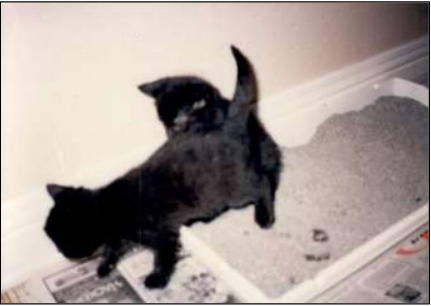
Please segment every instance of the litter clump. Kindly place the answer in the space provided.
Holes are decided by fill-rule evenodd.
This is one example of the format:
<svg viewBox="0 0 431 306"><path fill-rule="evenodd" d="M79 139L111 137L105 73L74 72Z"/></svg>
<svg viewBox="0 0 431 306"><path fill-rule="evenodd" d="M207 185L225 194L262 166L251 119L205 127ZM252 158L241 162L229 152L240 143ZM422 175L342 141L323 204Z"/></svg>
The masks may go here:
<svg viewBox="0 0 431 306"><path fill-rule="evenodd" d="M313 229L313 240L316 242L327 242L329 239L329 237L325 230L317 229Z"/></svg>
<svg viewBox="0 0 431 306"><path fill-rule="evenodd" d="M317 261L329 260L330 258L330 254L328 253L325 253L317 255L313 254L307 254L305 255L305 259L308 261Z"/></svg>

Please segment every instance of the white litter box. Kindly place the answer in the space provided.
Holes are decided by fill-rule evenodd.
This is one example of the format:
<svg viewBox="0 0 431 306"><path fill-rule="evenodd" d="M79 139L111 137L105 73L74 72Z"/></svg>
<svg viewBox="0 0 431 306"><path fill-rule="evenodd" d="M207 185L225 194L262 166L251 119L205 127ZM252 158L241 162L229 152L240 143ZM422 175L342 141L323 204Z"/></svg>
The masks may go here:
<svg viewBox="0 0 431 306"><path fill-rule="evenodd" d="M409 213L404 212L401 219L392 219L379 216L383 220L391 222L364 241L360 240L341 257L333 256L338 250L325 249L324 244L311 240L299 239L302 245L295 249L298 239L289 239L293 232L277 230L277 223L295 224L296 220L292 216L286 220L280 220L280 216L287 216L283 211L278 211L275 229L267 231L260 229L254 224L252 208L230 212L207 225L201 224L183 230L184 243L191 253L203 261L221 278L229 285L242 302L308 302L369 263L424 224L429 218L429 188L423 184L429 181L429 177L421 177L421 190L422 194L415 198L418 205L411 207ZM333 120L339 120L344 113L354 119L358 111L363 109L372 110L371 106L379 97L386 96L406 97L420 102L418 107L423 116L428 117L428 91L425 87L400 79L393 79L380 84L358 86L356 92L349 91L349 96L338 95L286 116L280 122L272 122L271 128L279 142L295 150L315 139L318 128L324 121L335 114L340 114L340 118L335 116ZM296 258L305 255L306 259L295 265L283 262L283 259ZM379 209L361 214L369 214L369 228L373 227L374 214L379 215ZM293 204L276 202L279 210L292 209ZM298 278L292 277L289 270L284 276L283 269L297 269ZM332 239L338 235L323 231L323 239ZM310 235L322 233L319 229L310 227L307 231ZM285 165L285 180L289 179L289 169L293 165ZM301 275L301 266L306 264L309 274ZM284 187L281 182L278 194L278 202ZM382 147L381 150L399 150L396 148ZM428 172L429 160L428 156L428 165L423 165L424 171ZM296 225L297 229L308 225L304 223ZM309 210L310 221L314 210ZM299 255L298 249L306 252ZM378 178L372 184L379 184ZM380 141L375 141L374 145L379 145ZM306 254L307 250L314 254ZM314 262L320 262L313 267ZM288 240L285 245L280 245ZM425 134L429 135L429 129ZM429 141L427 145L429 151Z"/></svg>

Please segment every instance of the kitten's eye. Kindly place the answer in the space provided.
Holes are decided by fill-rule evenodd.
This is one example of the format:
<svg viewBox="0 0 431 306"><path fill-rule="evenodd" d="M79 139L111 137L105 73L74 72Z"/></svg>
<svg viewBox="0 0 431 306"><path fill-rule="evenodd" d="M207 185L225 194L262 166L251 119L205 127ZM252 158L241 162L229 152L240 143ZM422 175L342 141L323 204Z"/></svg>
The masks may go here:
<svg viewBox="0 0 431 306"><path fill-rule="evenodd" d="M185 114L181 114L177 116L174 120L175 121L173 121L175 125L184 125L188 120L187 114L186 116Z"/></svg>
<svg viewBox="0 0 431 306"><path fill-rule="evenodd" d="M203 100L200 100L194 103L192 107L194 110L203 108L204 106L205 108L206 102L206 101L202 99Z"/></svg>

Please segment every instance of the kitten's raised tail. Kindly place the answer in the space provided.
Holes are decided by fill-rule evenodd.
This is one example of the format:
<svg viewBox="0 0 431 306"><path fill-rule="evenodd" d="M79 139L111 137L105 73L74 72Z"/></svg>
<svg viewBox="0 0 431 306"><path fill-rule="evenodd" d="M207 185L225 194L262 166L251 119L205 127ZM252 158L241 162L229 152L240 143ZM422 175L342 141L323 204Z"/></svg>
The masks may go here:
<svg viewBox="0 0 431 306"><path fill-rule="evenodd" d="M235 59L237 67L237 81L233 99L234 104L230 108L230 115L233 116L237 115L240 111L251 110L256 107L258 96L258 90L256 78L253 68L248 60L242 53L239 49L232 45L231 46L231 50Z"/></svg>

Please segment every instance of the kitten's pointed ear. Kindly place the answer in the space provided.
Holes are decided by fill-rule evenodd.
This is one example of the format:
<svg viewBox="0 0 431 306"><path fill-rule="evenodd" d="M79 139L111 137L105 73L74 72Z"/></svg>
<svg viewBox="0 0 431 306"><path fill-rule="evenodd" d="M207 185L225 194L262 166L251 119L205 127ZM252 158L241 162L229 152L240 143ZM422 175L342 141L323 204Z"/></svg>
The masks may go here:
<svg viewBox="0 0 431 306"><path fill-rule="evenodd" d="M159 80L157 81L151 82L142 84L138 86L138 89L145 94L157 99L162 92L164 88L165 83L163 80Z"/></svg>
<svg viewBox="0 0 431 306"><path fill-rule="evenodd" d="M247 106L254 107L257 102L258 96L258 90L256 78L254 71L252 66L246 57L242 53L239 49L232 45L231 50L235 59L237 67L237 82L233 99L233 101L237 104L235 108L238 107Z"/></svg>
<svg viewBox="0 0 431 306"><path fill-rule="evenodd" d="M55 197L66 189L68 188L55 184L48 184L46 187L47 190L49 194L52 198L56 198Z"/></svg>

